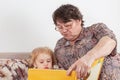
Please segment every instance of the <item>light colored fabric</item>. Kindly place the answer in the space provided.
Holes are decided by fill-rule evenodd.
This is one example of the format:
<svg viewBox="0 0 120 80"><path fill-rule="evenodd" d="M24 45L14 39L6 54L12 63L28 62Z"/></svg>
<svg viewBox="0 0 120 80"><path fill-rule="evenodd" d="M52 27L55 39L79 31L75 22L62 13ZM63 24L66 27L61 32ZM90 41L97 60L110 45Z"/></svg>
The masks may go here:
<svg viewBox="0 0 120 80"><path fill-rule="evenodd" d="M28 72L27 74L28 70L28 64L27 60L23 59L0 59L0 80L27 80L27 78Z"/></svg>

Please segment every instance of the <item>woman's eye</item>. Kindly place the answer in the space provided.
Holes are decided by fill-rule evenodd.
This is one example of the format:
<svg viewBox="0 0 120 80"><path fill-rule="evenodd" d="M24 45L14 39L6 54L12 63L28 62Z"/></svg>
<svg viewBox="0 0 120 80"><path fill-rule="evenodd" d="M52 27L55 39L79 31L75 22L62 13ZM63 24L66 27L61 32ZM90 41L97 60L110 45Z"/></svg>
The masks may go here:
<svg viewBox="0 0 120 80"><path fill-rule="evenodd" d="M72 25L67 25L64 27L70 27Z"/></svg>
<svg viewBox="0 0 120 80"><path fill-rule="evenodd" d="M61 29L63 28L59 26L59 27L56 28Z"/></svg>
<svg viewBox="0 0 120 80"><path fill-rule="evenodd" d="M71 27L72 25L72 23L69 23L64 26L66 27Z"/></svg>

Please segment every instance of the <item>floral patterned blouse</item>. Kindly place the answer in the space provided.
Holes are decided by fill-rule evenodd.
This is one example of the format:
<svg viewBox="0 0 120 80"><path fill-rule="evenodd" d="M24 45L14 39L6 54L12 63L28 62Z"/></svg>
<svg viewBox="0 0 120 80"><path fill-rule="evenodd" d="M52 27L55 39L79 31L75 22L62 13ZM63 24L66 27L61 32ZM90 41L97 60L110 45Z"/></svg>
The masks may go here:
<svg viewBox="0 0 120 80"><path fill-rule="evenodd" d="M55 54L58 64L59 67L64 69L67 70L71 65L72 64L77 60L83 56L97 44L100 39L104 36L108 36L116 41L115 35L114 35L113 31L108 28L105 24L101 23L96 23L98 24L94 24L88 27L83 28L77 40L74 45L70 45L69 41L68 41L64 38L62 38L59 40L58 41L55 48ZM120 55L118 55L116 51L116 46L113 51L112 50L111 54L106 57L105 58L105 59L102 69L99 79L100 80L120 80Z"/></svg>

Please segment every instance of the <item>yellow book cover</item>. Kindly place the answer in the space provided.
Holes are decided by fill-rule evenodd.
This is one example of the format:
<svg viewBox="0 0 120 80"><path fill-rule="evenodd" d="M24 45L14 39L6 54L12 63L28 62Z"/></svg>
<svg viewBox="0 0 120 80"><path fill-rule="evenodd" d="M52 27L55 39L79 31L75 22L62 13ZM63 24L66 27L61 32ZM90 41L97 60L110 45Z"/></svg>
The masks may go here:
<svg viewBox="0 0 120 80"><path fill-rule="evenodd" d="M28 80L77 80L76 74L74 70L70 76L67 76L66 74L66 70L55 70L45 69L47 70L43 69L45 70L37 69L28 69ZM92 67L90 71L90 75L87 77L88 78L83 80L87 80L98 80L98 79L101 69L104 59L105 58L101 58L97 60L92 64Z"/></svg>

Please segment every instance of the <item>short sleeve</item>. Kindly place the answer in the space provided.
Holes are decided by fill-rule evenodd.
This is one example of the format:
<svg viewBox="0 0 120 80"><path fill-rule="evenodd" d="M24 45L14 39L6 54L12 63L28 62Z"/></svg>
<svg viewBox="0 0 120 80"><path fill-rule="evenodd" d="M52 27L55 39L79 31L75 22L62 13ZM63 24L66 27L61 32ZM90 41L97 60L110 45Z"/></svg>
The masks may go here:
<svg viewBox="0 0 120 80"><path fill-rule="evenodd" d="M112 30L109 29L106 25L102 23L100 23L92 25L92 30L94 35L98 40L104 36L108 36L116 41L115 35Z"/></svg>
<svg viewBox="0 0 120 80"><path fill-rule="evenodd" d="M116 36L115 35L112 30L109 29L106 25L102 23L97 23L99 24L94 24L90 27L92 27L91 31L92 31L95 38L99 41L103 36L107 36L116 41L117 42ZM112 53L111 54L111 55L115 55L117 51L116 48L118 46L116 46Z"/></svg>

